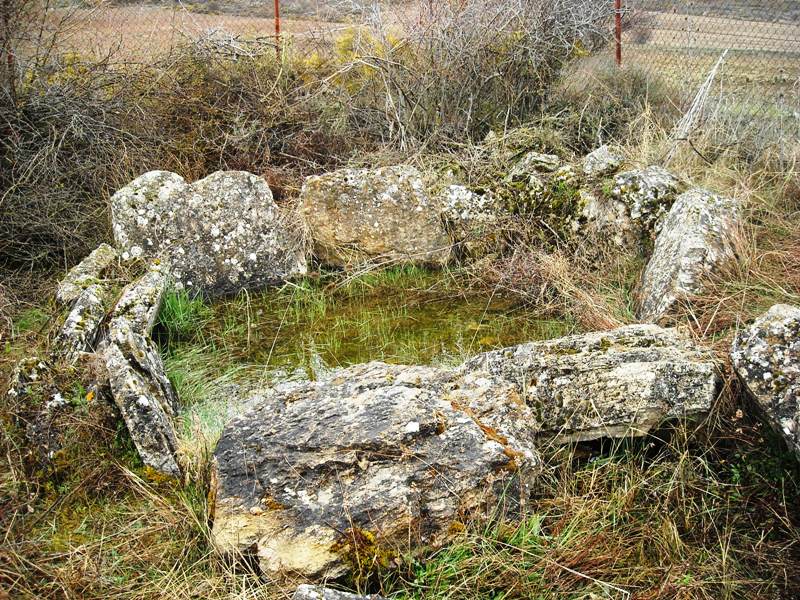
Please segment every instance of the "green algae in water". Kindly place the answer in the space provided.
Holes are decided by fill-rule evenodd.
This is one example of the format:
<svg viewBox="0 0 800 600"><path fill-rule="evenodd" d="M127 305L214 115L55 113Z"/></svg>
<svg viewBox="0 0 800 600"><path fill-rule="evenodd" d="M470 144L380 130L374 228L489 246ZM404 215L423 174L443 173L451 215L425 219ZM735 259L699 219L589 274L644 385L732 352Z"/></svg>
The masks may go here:
<svg viewBox="0 0 800 600"><path fill-rule="evenodd" d="M298 285L247 296L211 307L212 311L191 338L170 346L170 352L178 351L180 347L199 343L220 350L223 360L230 366L247 364L260 366L266 369L305 370L311 377L320 368L333 368L376 360L405 364L455 364L478 352L528 341L556 337L568 333L573 327L571 322L533 318L529 312L505 298L461 295L447 289L439 290L435 285L411 290L383 285L342 290L311 281L305 281Z"/></svg>

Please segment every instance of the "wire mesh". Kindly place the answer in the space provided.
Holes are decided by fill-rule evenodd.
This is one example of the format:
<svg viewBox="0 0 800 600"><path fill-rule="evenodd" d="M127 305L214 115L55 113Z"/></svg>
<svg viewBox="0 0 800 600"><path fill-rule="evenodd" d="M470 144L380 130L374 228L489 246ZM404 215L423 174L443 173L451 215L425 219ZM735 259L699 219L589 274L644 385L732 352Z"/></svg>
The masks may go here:
<svg viewBox="0 0 800 600"><path fill-rule="evenodd" d="M622 67L634 66L668 82L680 91L687 106L722 54L726 56L715 82L715 97L725 99L727 110L746 120L767 116L800 129L800 1L788 0L622 0ZM379 10L401 33L414 34L438 3L431 0L413 0L365 6L357 0L280 0L280 38L276 34L276 17L273 0L196 0L192 2L132 3L102 3L55 10L53 20L63 19L61 42L65 49L83 55L107 56L119 61L146 62L160 60L185 43L213 45L217 50L234 54L262 52L268 47L281 47L281 51L309 55L330 53L336 40L355 27L365 26L365 18ZM590 66L613 60L615 47L613 11L614 0L596 0L609 3L608 34L606 46L585 60Z"/></svg>

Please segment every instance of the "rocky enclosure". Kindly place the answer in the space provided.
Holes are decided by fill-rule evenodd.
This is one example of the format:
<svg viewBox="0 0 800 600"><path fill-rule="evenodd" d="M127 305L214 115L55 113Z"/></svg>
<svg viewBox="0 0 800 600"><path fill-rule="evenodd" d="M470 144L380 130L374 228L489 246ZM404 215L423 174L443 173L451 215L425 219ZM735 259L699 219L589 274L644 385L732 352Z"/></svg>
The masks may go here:
<svg viewBox="0 0 800 600"><path fill-rule="evenodd" d="M241 403L248 408L227 423L215 451L212 483L214 544L221 555L253 558L266 575L324 580L348 573L361 558L380 564L446 543L468 521L485 519L499 510L514 511L535 488L543 466L539 447L646 435L666 421L703 416L711 409L720 389L722 364L680 331L658 326L676 305L702 292L706 279L733 260L739 209L735 201L701 189L685 190L685 183L659 166L615 174L625 161L613 149L602 147L574 166L556 156L529 151L511 166L501 186L520 186L537 202L559 202L575 234L640 254L647 261L639 287L636 317L647 322L479 353L453 368L371 362L320 374L317 381L283 383L257 393ZM311 255L321 263L351 269L370 262L444 265L451 261L474 259L500 248L498 229L514 210L492 190L475 191L458 182L430 190L417 169L401 166L372 169L346 169L306 179L297 213L276 206L263 179L241 172L219 172L191 185L171 172L147 172L112 197L116 250L104 244L66 275L56 293L67 313L48 360L25 360L17 369L11 393L24 396L55 360L74 364L94 355L106 366L104 384L145 465L168 476L183 476L174 421L182 410L151 333L169 285L212 296L284 281L305 272ZM800 309L779 304L738 335L731 352L733 368L765 416L800 457ZM118 293L103 274L117 264L140 271L147 258L145 273ZM299 587L296 598L345 598L330 589ZM47 405L49 414L65 407L58 402ZM46 417L35 426L46 430Z"/></svg>

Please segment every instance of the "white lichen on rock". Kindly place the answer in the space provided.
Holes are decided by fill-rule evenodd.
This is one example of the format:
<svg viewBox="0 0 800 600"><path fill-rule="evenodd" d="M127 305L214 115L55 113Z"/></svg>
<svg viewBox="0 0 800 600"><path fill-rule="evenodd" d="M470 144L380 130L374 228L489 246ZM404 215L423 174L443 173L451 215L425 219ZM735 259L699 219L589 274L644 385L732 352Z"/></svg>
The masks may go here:
<svg viewBox="0 0 800 600"><path fill-rule="evenodd" d="M479 194L462 185L453 184L445 187L435 198L435 203L438 207L453 242L468 255L473 257L483 255L498 244L498 225L507 215L506 211L502 210L495 198L490 192Z"/></svg>
<svg viewBox="0 0 800 600"><path fill-rule="evenodd" d="M754 399L766 419L783 438L794 453L800 460L800 307L781 304L772 307L751 325L739 332L735 339L731 354L732 363L735 371L749 393Z"/></svg>
<svg viewBox="0 0 800 600"><path fill-rule="evenodd" d="M210 296L226 295L245 289L262 287L307 272L306 247L301 225L274 203L271 191L263 178L243 171L220 171L189 185L178 174L162 171L151 171L139 177L113 195L111 201L114 237L125 258L160 259L165 263L177 285Z"/></svg>
<svg viewBox="0 0 800 600"><path fill-rule="evenodd" d="M411 166L394 166L374 169L342 169L321 175L308 177L305 181L300 196L303 215L314 242L314 253L323 262L332 265L350 267L370 261L382 261L423 264L445 264L450 257L451 243L435 203L430 200L420 173Z"/></svg>
<svg viewBox="0 0 800 600"><path fill-rule="evenodd" d="M587 231L593 238L612 240L615 245L632 250L647 244L654 238L659 228L659 222L670 209L682 186L681 182L670 172L658 166L652 166L645 169L628 171L618 174L614 179L610 188L601 195L591 194L582 208L583 216L588 220Z"/></svg>
<svg viewBox="0 0 800 600"><path fill-rule="evenodd" d="M662 319L677 302L702 292L704 281L724 264L735 258L733 244L738 222L738 206L735 201L702 189L693 189L680 195L671 208L656 240L655 247L642 278L637 304L636 314L641 321L656 322Z"/></svg>
<svg viewBox="0 0 800 600"><path fill-rule="evenodd" d="M53 346L54 352L58 359L74 364L83 353L93 350L95 342L99 335L100 327L108 308L108 291L103 284L92 284L81 291L55 339Z"/></svg>
<svg viewBox="0 0 800 600"><path fill-rule="evenodd" d="M68 304L77 300L83 290L90 286L98 283L101 279L104 271L118 258L117 253L109 244L101 244L77 265L71 269L59 283L56 292L56 299L63 304Z"/></svg>
<svg viewBox="0 0 800 600"><path fill-rule="evenodd" d="M540 342L535 342L481 354L467 361L460 369L462 373L486 373L514 385L525 402L533 411L539 424L539 435L553 438L559 442L581 441L607 437L642 436L665 420L707 412L716 396L718 383L717 367L710 356L696 348L673 329L665 329L652 325L632 325L605 332L596 332Z"/></svg>
<svg viewBox="0 0 800 600"><path fill-rule="evenodd" d="M589 179L595 179L613 174L622 164L624 159L620 152L607 145L604 145L599 147L585 156L582 162L581 168L584 176Z"/></svg>
<svg viewBox="0 0 800 600"><path fill-rule="evenodd" d="M177 439L173 422L178 410L177 396L167 376L157 347L149 336L156 320L168 279L161 269L155 268L148 271L142 278L125 289L112 314L103 355L113 398L122 415L132 440L145 465L171 476L181 476L181 468L177 456Z"/></svg>

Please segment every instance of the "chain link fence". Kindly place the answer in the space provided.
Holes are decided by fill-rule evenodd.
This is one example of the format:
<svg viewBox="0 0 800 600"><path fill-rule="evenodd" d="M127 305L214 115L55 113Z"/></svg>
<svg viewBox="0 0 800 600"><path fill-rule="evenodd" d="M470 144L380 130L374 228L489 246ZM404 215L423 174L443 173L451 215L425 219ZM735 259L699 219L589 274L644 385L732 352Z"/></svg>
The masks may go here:
<svg viewBox="0 0 800 600"><path fill-rule="evenodd" d="M635 67L672 84L687 108L698 92L714 70L708 97L740 121L765 120L784 131L800 132L800 1L782 0L621 0L621 33L618 40L614 22L614 0L600 0L608 3L607 43L592 45L598 49L585 58L580 68L586 72L613 64L616 49L621 51L621 67ZM167 59L175 48L190 43L232 55L277 51L318 57L335 50L336 41L355 29L371 27L378 18L398 35L422 35L426 20L436 11L434 0L417 0L365 6L356 1L318 0L198 0L184 2L103 4L93 7L85 5L54 11L53 26L62 27L61 45L67 50L81 56L104 56L120 62L148 62Z"/></svg>

